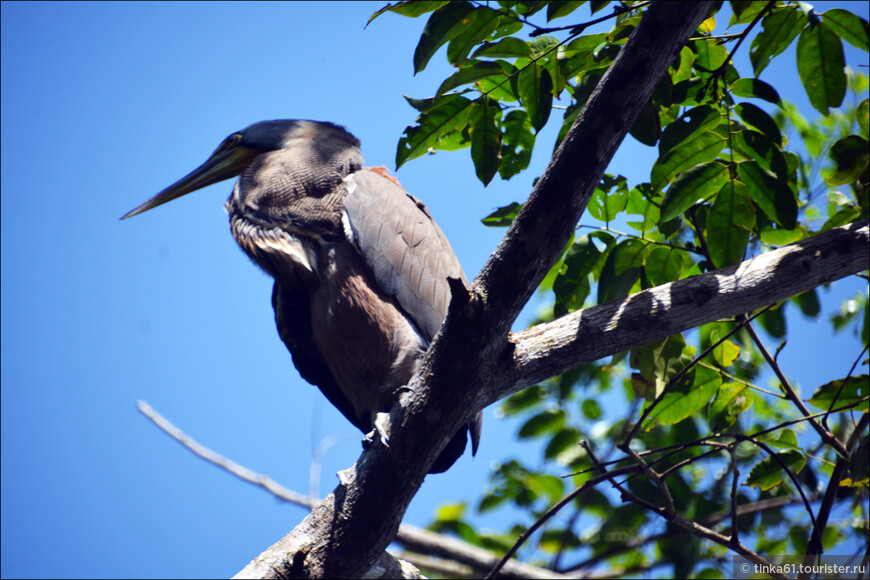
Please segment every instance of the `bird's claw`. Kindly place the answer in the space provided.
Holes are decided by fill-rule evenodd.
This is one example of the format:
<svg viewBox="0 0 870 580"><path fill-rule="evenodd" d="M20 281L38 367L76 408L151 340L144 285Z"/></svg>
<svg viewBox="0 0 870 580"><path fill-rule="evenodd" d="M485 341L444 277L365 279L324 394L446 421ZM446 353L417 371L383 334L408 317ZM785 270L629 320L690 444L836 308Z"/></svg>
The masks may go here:
<svg viewBox="0 0 870 580"><path fill-rule="evenodd" d="M377 412L374 422L374 429L372 433L377 432L380 436L381 443L386 447L389 447L390 430L391 422L389 413L381 412Z"/></svg>

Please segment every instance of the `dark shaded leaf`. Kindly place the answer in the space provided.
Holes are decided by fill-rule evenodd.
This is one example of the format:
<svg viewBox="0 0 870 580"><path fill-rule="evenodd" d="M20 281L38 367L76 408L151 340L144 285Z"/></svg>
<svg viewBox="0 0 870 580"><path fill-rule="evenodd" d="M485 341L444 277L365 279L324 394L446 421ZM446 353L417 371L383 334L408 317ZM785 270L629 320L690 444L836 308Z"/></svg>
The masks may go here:
<svg viewBox="0 0 870 580"><path fill-rule="evenodd" d="M754 160L764 169L772 172L782 181L787 182L789 175L787 163L781 149L769 140L764 134L749 129L738 132L734 137L734 148L748 159Z"/></svg>
<svg viewBox="0 0 870 580"><path fill-rule="evenodd" d="M660 222L666 222L677 217L698 201L709 197L719 190L729 178L728 167L719 161L713 161L694 166L681 174L671 185L665 194L662 204Z"/></svg>
<svg viewBox="0 0 870 580"><path fill-rule="evenodd" d="M569 1L552 2L547 4L547 21L549 22L555 19L563 17L569 14L584 4L586 1L568 0Z"/></svg>
<svg viewBox="0 0 870 580"><path fill-rule="evenodd" d="M424 70L431 58L441 46L462 32L465 27L466 20L475 9L470 3L462 1L448 2L448 3L434 12L429 18L416 48L413 60L415 74Z"/></svg>
<svg viewBox="0 0 870 580"><path fill-rule="evenodd" d="M797 63L799 76L813 107L824 115L828 115L829 107L839 107L846 93L847 81L844 69L845 61L842 44L838 36L823 24L818 24L802 31L798 39L797 48Z"/></svg>
<svg viewBox="0 0 870 580"><path fill-rule="evenodd" d="M501 178L507 180L528 167L536 138L532 130L532 126L526 111L519 109L508 112L502 122L502 157L499 172Z"/></svg>
<svg viewBox="0 0 870 580"><path fill-rule="evenodd" d="M639 115L630 129L630 134L643 145L654 146L658 140L661 130L659 117L651 103L647 103L641 110Z"/></svg>
<svg viewBox="0 0 870 580"><path fill-rule="evenodd" d="M552 90L553 86L550 74L545 68L537 64L530 64L522 69L517 77L515 91L526 110L532 125L536 133L546 124L551 110L552 102Z"/></svg>
<svg viewBox="0 0 870 580"><path fill-rule="evenodd" d="M612 300L627 297L632 287L639 279L643 265L648 253L647 246L639 240L629 239L621 242L610 252L603 267L598 287L598 304Z"/></svg>
<svg viewBox="0 0 870 580"><path fill-rule="evenodd" d="M498 27L503 17L496 11L484 6L477 6L473 12L463 19L464 26L461 31L450 39L447 51L448 62L461 67L466 61L469 53L479 44L493 34Z"/></svg>
<svg viewBox="0 0 870 580"><path fill-rule="evenodd" d="M802 293L792 298L793 301L797 303L802 313L806 316L812 318L818 317L821 312L821 307L819 297L816 289L812 289L812 290Z"/></svg>
<svg viewBox="0 0 870 580"><path fill-rule="evenodd" d="M517 202L513 202L508 205L499 208L481 220L484 225L490 227L509 227L515 218L518 211L522 208L522 204Z"/></svg>
<svg viewBox="0 0 870 580"><path fill-rule="evenodd" d="M735 96L746 98L758 98L774 104L779 104L781 101L779 94L773 87L760 79L752 78L741 78L731 84L731 90Z"/></svg>
<svg viewBox="0 0 870 580"><path fill-rule="evenodd" d="M744 184L733 180L728 182L721 188L708 213L706 227L707 235L706 239L710 258L717 269L738 263L743 259L750 234L755 222L755 210L750 196Z"/></svg>
<svg viewBox="0 0 870 580"><path fill-rule="evenodd" d="M708 105L702 105L688 110L676 121L668 125L663 131L659 145L659 154L662 158L674 148L684 142L690 141L703 133L710 132L722 122L723 118L722 112Z"/></svg>
<svg viewBox="0 0 870 580"><path fill-rule="evenodd" d="M849 135L835 142L828 155L836 162L836 168L832 170L823 170L822 174L826 183L831 186L855 183L867 170L870 159L870 142L856 135Z"/></svg>
<svg viewBox="0 0 870 580"><path fill-rule="evenodd" d="M471 155L477 177L484 185L488 185L498 170L501 156L501 139L502 135L498 125L501 110L497 101L484 95L475 101L469 113L468 124L468 129L471 139Z"/></svg>
<svg viewBox="0 0 870 580"><path fill-rule="evenodd" d="M750 103L738 103L733 109L741 119L749 126L756 129L766 136L771 142L778 146L782 146L782 137L778 126L774 120L764 111L758 107Z"/></svg>
<svg viewBox="0 0 870 580"><path fill-rule="evenodd" d="M518 437L522 439L534 437L559 430L564 425L565 417L563 410L547 410L533 416L527 420L519 430Z"/></svg>
<svg viewBox="0 0 870 580"><path fill-rule="evenodd" d="M761 314L757 319L766 332L771 336L775 338L781 338L785 337L787 329L786 319L784 313L784 304L782 306L768 310Z"/></svg>
<svg viewBox="0 0 870 580"><path fill-rule="evenodd" d="M691 168L714 161L725 147L727 142L718 132L710 131L698 135L690 140L682 142L672 149L667 155L656 160L651 171L651 185L655 191L660 191L677 176L686 172Z"/></svg>
<svg viewBox="0 0 870 580"><path fill-rule="evenodd" d="M579 431L572 427L567 427L556 433L546 446L544 456L549 459L553 459L568 451L578 447L578 443L581 437Z"/></svg>
<svg viewBox="0 0 870 580"><path fill-rule="evenodd" d="M805 23L805 18L800 10L792 6L784 6L770 11L762 20L763 30L753 39L750 50L750 59L757 78L774 57L783 52L800 32Z"/></svg>
<svg viewBox="0 0 870 580"><path fill-rule="evenodd" d="M756 161L743 161L738 166L738 173L741 179L746 185L751 196L757 205L770 217L785 229L790 230L795 227L798 207L794 194L787 184L783 182L773 174L761 168Z"/></svg>
<svg viewBox="0 0 870 580"><path fill-rule="evenodd" d="M832 381L819 387L808 401L812 405L822 410L827 411L855 403L859 403L855 410L866 412L870 409L870 403L866 400L859 402L870 395L870 375L859 375L843 379Z"/></svg>

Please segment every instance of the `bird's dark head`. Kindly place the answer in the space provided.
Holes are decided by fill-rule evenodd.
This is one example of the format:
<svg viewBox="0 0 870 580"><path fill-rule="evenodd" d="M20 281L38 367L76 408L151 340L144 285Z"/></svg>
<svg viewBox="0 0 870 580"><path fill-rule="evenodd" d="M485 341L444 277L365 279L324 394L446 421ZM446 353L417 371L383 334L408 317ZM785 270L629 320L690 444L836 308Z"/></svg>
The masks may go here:
<svg viewBox="0 0 870 580"><path fill-rule="evenodd" d="M319 156L337 156L350 149L349 157L355 165L357 156L361 165L362 158L359 152L359 141L342 127L331 123L306 120L272 120L259 122L228 136L202 165L125 215L121 219L128 218L212 184L238 176L262 154L282 150L305 150Z"/></svg>

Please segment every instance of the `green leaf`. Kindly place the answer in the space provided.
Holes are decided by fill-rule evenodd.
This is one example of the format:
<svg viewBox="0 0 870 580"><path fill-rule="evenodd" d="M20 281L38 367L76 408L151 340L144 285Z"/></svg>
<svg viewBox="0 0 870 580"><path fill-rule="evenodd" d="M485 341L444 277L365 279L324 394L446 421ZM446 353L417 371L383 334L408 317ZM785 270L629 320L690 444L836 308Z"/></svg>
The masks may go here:
<svg viewBox="0 0 870 580"><path fill-rule="evenodd" d="M642 267L648 253L647 245L636 239L628 239L621 242L609 253L602 272L598 287L598 300L599 304L612 300L626 297L635 283L639 279Z"/></svg>
<svg viewBox="0 0 870 580"><path fill-rule="evenodd" d="M502 14L485 6L477 6L469 16L463 19L464 24L461 30L450 39L447 52L448 63L460 66L465 63L471 50L495 32L501 22Z"/></svg>
<svg viewBox="0 0 870 580"><path fill-rule="evenodd" d="M501 141L502 135L498 125L498 120L501 114L501 110L497 101L484 95L475 101L469 113L468 122L468 129L471 139L471 155L477 177L486 187L498 171L501 155Z"/></svg>
<svg viewBox="0 0 870 580"><path fill-rule="evenodd" d="M603 411L595 399L590 398L584 400L581 405L581 409L584 415L587 419L596 420L600 419L603 415Z"/></svg>
<svg viewBox="0 0 870 580"><path fill-rule="evenodd" d="M486 217L481 220L484 225L490 227L509 227L523 205L517 202L513 202L508 205L499 208Z"/></svg>
<svg viewBox="0 0 870 580"><path fill-rule="evenodd" d="M730 382L721 385L707 410L707 417L710 424L711 432L715 433L723 431L735 423L740 414L752 406L753 400L745 384Z"/></svg>
<svg viewBox="0 0 870 580"><path fill-rule="evenodd" d="M529 57L531 53L529 45L526 41L513 37L508 37L493 43L486 43L481 46L472 54L472 58L484 56L491 58L514 58Z"/></svg>
<svg viewBox="0 0 870 580"><path fill-rule="evenodd" d="M721 379L718 373L704 367L697 367L694 371L686 374L677 384L670 388L661 401L650 414L648 418L647 431L657 424L672 425L680 422L696 413L706 405L717 391L721 383Z"/></svg>
<svg viewBox="0 0 870 580"><path fill-rule="evenodd" d="M407 161L422 156L432 147L436 146L439 140L451 133L462 131L467 124L469 110L473 102L467 98L457 95L448 95L439 99L440 103L427 110L416 119L417 125L406 128L404 135L400 138L397 151L396 164L398 168Z"/></svg>
<svg viewBox="0 0 870 580"><path fill-rule="evenodd" d="M743 260L751 231L755 222L755 210L748 192L744 184L738 181L730 181L725 183L717 195L708 214L706 226L707 232L707 246L709 250L709 257L717 269L737 263Z"/></svg>
<svg viewBox="0 0 870 580"><path fill-rule="evenodd" d="M569 1L564 1L548 3L547 8L547 21L549 22L555 19L566 16L586 2L582 1L571 0Z"/></svg>
<svg viewBox="0 0 870 580"><path fill-rule="evenodd" d="M822 174L826 183L831 186L855 183L865 173L870 162L870 142L856 135L848 135L835 143L832 147L829 154L836 164L836 168L831 170L823 170Z"/></svg>
<svg viewBox="0 0 870 580"><path fill-rule="evenodd" d="M699 135L673 148L665 157L661 157L655 162L651 171L651 185L655 191L661 191L667 183L688 170L701 164L708 165L715 160L728 142L717 132L711 131Z"/></svg>
<svg viewBox="0 0 870 580"><path fill-rule="evenodd" d="M434 12L429 18L416 48L413 60L415 74L424 70L431 58L441 46L463 31L468 17L475 9L470 3L462 1L449 2Z"/></svg>
<svg viewBox="0 0 870 580"><path fill-rule="evenodd" d="M785 229L790 230L795 227L797 216L797 202L793 193L787 184L783 182L773 174L761 168L756 161L742 161L738 166L738 174L747 187L751 196L757 205L769 216Z"/></svg>
<svg viewBox="0 0 870 580"><path fill-rule="evenodd" d="M434 11L443 6L448 4L449 0L438 0L434 1L422 0L411 2L400 2L396 4L388 4L374 13L369 19L367 24L372 22L376 18L386 12L391 12L405 16L415 18L425 13Z"/></svg>
<svg viewBox="0 0 870 580"><path fill-rule="evenodd" d="M600 62L596 62L593 55L597 47L607 42L607 33L600 33L580 36L561 48L558 54L559 65L563 76L568 77L572 77L583 71L587 71L603 67Z"/></svg>
<svg viewBox="0 0 870 580"><path fill-rule="evenodd" d="M749 126L756 129L765 135L770 141L778 146L782 145L782 136L778 126L774 120L764 111L758 107L750 103L738 103L733 109L741 119Z"/></svg>
<svg viewBox="0 0 870 580"><path fill-rule="evenodd" d="M739 355L741 350L739 346L730 340L726 339L713 349L712 354L716 362L720 367L725 368L731 366ZM710 335L710 339L711 343L715 343L719 341L719 333L718 329L714 329Z"/></svg>
<svg viewBox="0 0 870 580"><path fill-rule="evenodd" d="M826 11L821 14L824 24L834 33L854 46L866 52L870 49L870 25L868 25L868 21L846 10L836 8Z"/></svg>
<svg viewBox="0 0 870 580"><path fill-rule="evenodd" d="M745 98L758 98L778 105L781 101L779 94L773 87L765 82L755 78L741 78L731 84L731 89L734 95Z"/></svg>
<svg viewBox="0 0 870 580"><path fill-rule="evenodd" d="M695 67L707 72L715 70L724 64L728 55L728 50L715 39L709 38L696 40L694 43L696 58L695 63Z"/></svg>
<svg viewBox="0 0 870 580"><path fill-rule="evenodd" d="M527 420L519 430L518 437L522 439L536 437L546 433L557 431L563 427L565 419L565 413L561 410L547 410L533 416Z"/></svg>
<svg viewBox="0 0 870 580"><path fill-rule="evenodd" d="M638 394L650 402L661 393L668 381L687 365L690 359L683 354L686 349L685 340L681 334L671 336L664 340L653 342L632 350L630 354L630 366L640 371L632 376L632 384ZM636 378L641 379L642 385L637 384ZM638 386L643 386L644 390L639 390Z"/></svg>
<svg viewBox="0 0 870 580"><path fill-rule="evenodd" d="M556 433L546 446L544 453L545 458L550 459L554 459L566 452L573 451L578 445L581 436L578 430L572 427L567 427Z"/></svg>
<svg viewBox="0 0 870 580"><path fill-rule="evenodd" d="M855 111L856 119L861 132L861 135L866 139L870 138L870 99L865 99L857 106Z"/></svg>
<svg viewBox="0 0 870 580"><path fill-rule="evenodd" d="M729 28L737 24L749 24L760 12L766 8L766 2L748 1L734 1L730 2L733 12L728 26Z"/></svg>
<svg viewBox="0 0 870 580"><path fill-rule="evenodd" d="M870 393L870 375L859 375L843 379L831 381L819 387L808 401L812 405L824 411L838 408L855 403L867 398ZM855 409L862 412L867 412L870 408L868 400L864 400Z"/></svg>
<svg viewBox="0 0 870 580"><path fill-rule="evenodd" d="M626 222L629 226L644 233L648 232L654 229L659 220L660 216L659 208L656 204L651 202L653 198L652 189L650 183L641 183L631 190L630 189L628 202L626 206L626 212L631 215L638 215L643 217L641 222L629 221Z"/></svg>
<svg viewBox="0 0 870 580"><path fill-rule="evenodd" d="M553 283L553 291L555 295L557 305L561 307L560 313L574 311L582 307L590 289L588 278L593 271L602 253L596 246L589 235L584 235L579 238L570 246L565 255L562 268Z"/></svg>
<svg viewBox="0 0 870 580"><path fill-rule="evenodd" d="M759 488L763 491L766 491L781 484L784 477L784 466L793 473L799 473L803 468L805 464L805 459L802 453L794 450L779 451L775 454L779 461L770 456L764 458L752 468L748 477L744 484Z"/></svg>
<svg viewBox="0 0 870 580"><path fill-rule="evenodd" d="M784 429L779 432L776 438L772 438L769 440L771 444L779 448L784 448L797 450L801 449L795 432L790 429Z"/></svg>
<svg viewBox="0 0 870 580"><path fill-rule="evenodd" d="M628 198L628 191L625 178L621 176L617 178L607 175L605 175L588 203L587 210L595 219L609 223L614 220L616 216L624 210L626 206Z"/></svg>
<svg viewBox="0 0 870 580"><path fill-rule="evenodd" d="M523 109L517 109L509 112L502 121L502 157L499 171L501 178L507 180L528 167L536 140L529 117Z"/></svg>
<svg viewBox="0 0 870 580"><path fill-rule="evenodd" d="M723 118L722 112L708 105L703 105L687 110L679 119L669 124L664 130L659 145L659 154L662 159L675 147L685 142L689 142L703 133L710 132L722 122Z"/></svg>
<svg viewBox="0 0 870 580"><path fill-rule="evenodd" d="M669 247L657 247L649 253L645 263L645 268L646 274L652 284L657 286L673 281L678 280L682 271L684 264L682 256L682 251Z"/></svg>
<svg viewBox="0 0 870 580"><path fill-rule="evenodd" d="M727 166L717 160L706 163L698 164L684 172L673 182L665 194L661 209L660 224L679 216L696 202L709 197L719 190L729 178L729 171Z"/></svg>
<svg viewBox="0 0 870 580"><path fill-rule="evenodd" d="M499 413L504 416L510 416L522 411L541 404L545 400L546 394L546 388L540 385L536 385L526 388L502 400L499 406Z"/></svg>
<svg viewBox="0 0 870 580"><path fill-rule="evenodd" d="M564 485L562 480L558 477L552 475L534 474L530 474L523 482L532 493L537 497L544 498L548 504L553 504L561 499L564 491Z"/></svg>
<svg viewBox="0 0 870 580"><path fill-rule="evenodd" d="M802 293L792 298L793 301L797 303L802 313L809 318L815 318L819 316L821 312L820 300L816 289L812 289L812 290Z"/></svg>
<svg viewBox="0 0 870 580"><path fill-rule="evenodd" d="M846 93L847 79L844 69L845 61L842 44L838 36L822 23L801 32L797 45L797 63L799 76L813 107L824 115L828 115L829 107L839 107Z"/></svg>
<svg viewBox="0 0 870 580"><path fill-rule="evenodd" d="M807 235L806 231L799 225L790 230L767 226L761 231L760 236L762 243L773 246L779 246L786 245L805 238Z"/></svg>
<svg viewBox="0 0 870 580"><path fill-rule="evenodd" d="M477 61L461 68L455 73L443 81L436 93L436 97L440 96L454 88L463 85L473 83L481 79L496 76L508 78L503 68L499 63L490 61Z"/></svg>
<svg viewBox="0 0 870 580"><path fill-rule="evenodd" d="M774 338L782 338L786 336L787 325L783 307L778 307L766 311L758 317L759 322L767 333Z"/></svg>
<svg viewBox="0 0 870 580"><path fill-rule="evenodd" d="M536 134L545 125L549 117L552 105L552 90L553 86L550 74L544 67L533 63L524 67L516 78L516 86L515 91L526 110Z"/></svg>
<svg viewBox="0 0 870 580"><path fill-rule="evenodd" d="M784 6L770 11L762 20L763 30L753 39L750 50L750 59L756 77L760 76L761 72L765 69L773 58L788 48L792 41L801 31L805 23L805 18L800 10L792 6Z"/></svg>

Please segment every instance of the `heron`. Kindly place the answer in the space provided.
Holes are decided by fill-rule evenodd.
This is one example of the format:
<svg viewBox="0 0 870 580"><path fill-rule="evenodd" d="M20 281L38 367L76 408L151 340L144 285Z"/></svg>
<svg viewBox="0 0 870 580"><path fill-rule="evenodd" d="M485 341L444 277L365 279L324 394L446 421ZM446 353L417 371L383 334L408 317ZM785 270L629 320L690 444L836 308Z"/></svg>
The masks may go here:
<svg viewBox="0 0 870 580"><path fill-rule="evenodd" d="M450 297L448 277L468 283L451 245L423 203L405 191L385 167L364 167L360 141L343 127L332 123L307 120L275 120L258 122L228 136L202 165L120 218L129 218L209 185L238 176L225 207L233 237L250 259L274 279L271 299L278 332L302 378L316 386L351 423L368 435L378 426L377 415L390 411L419 367L423 355L445 319ZM472 454L477 453L483 417L479 412L453 436L428 473L443 473L463 454L470 434Z"/></svg>

